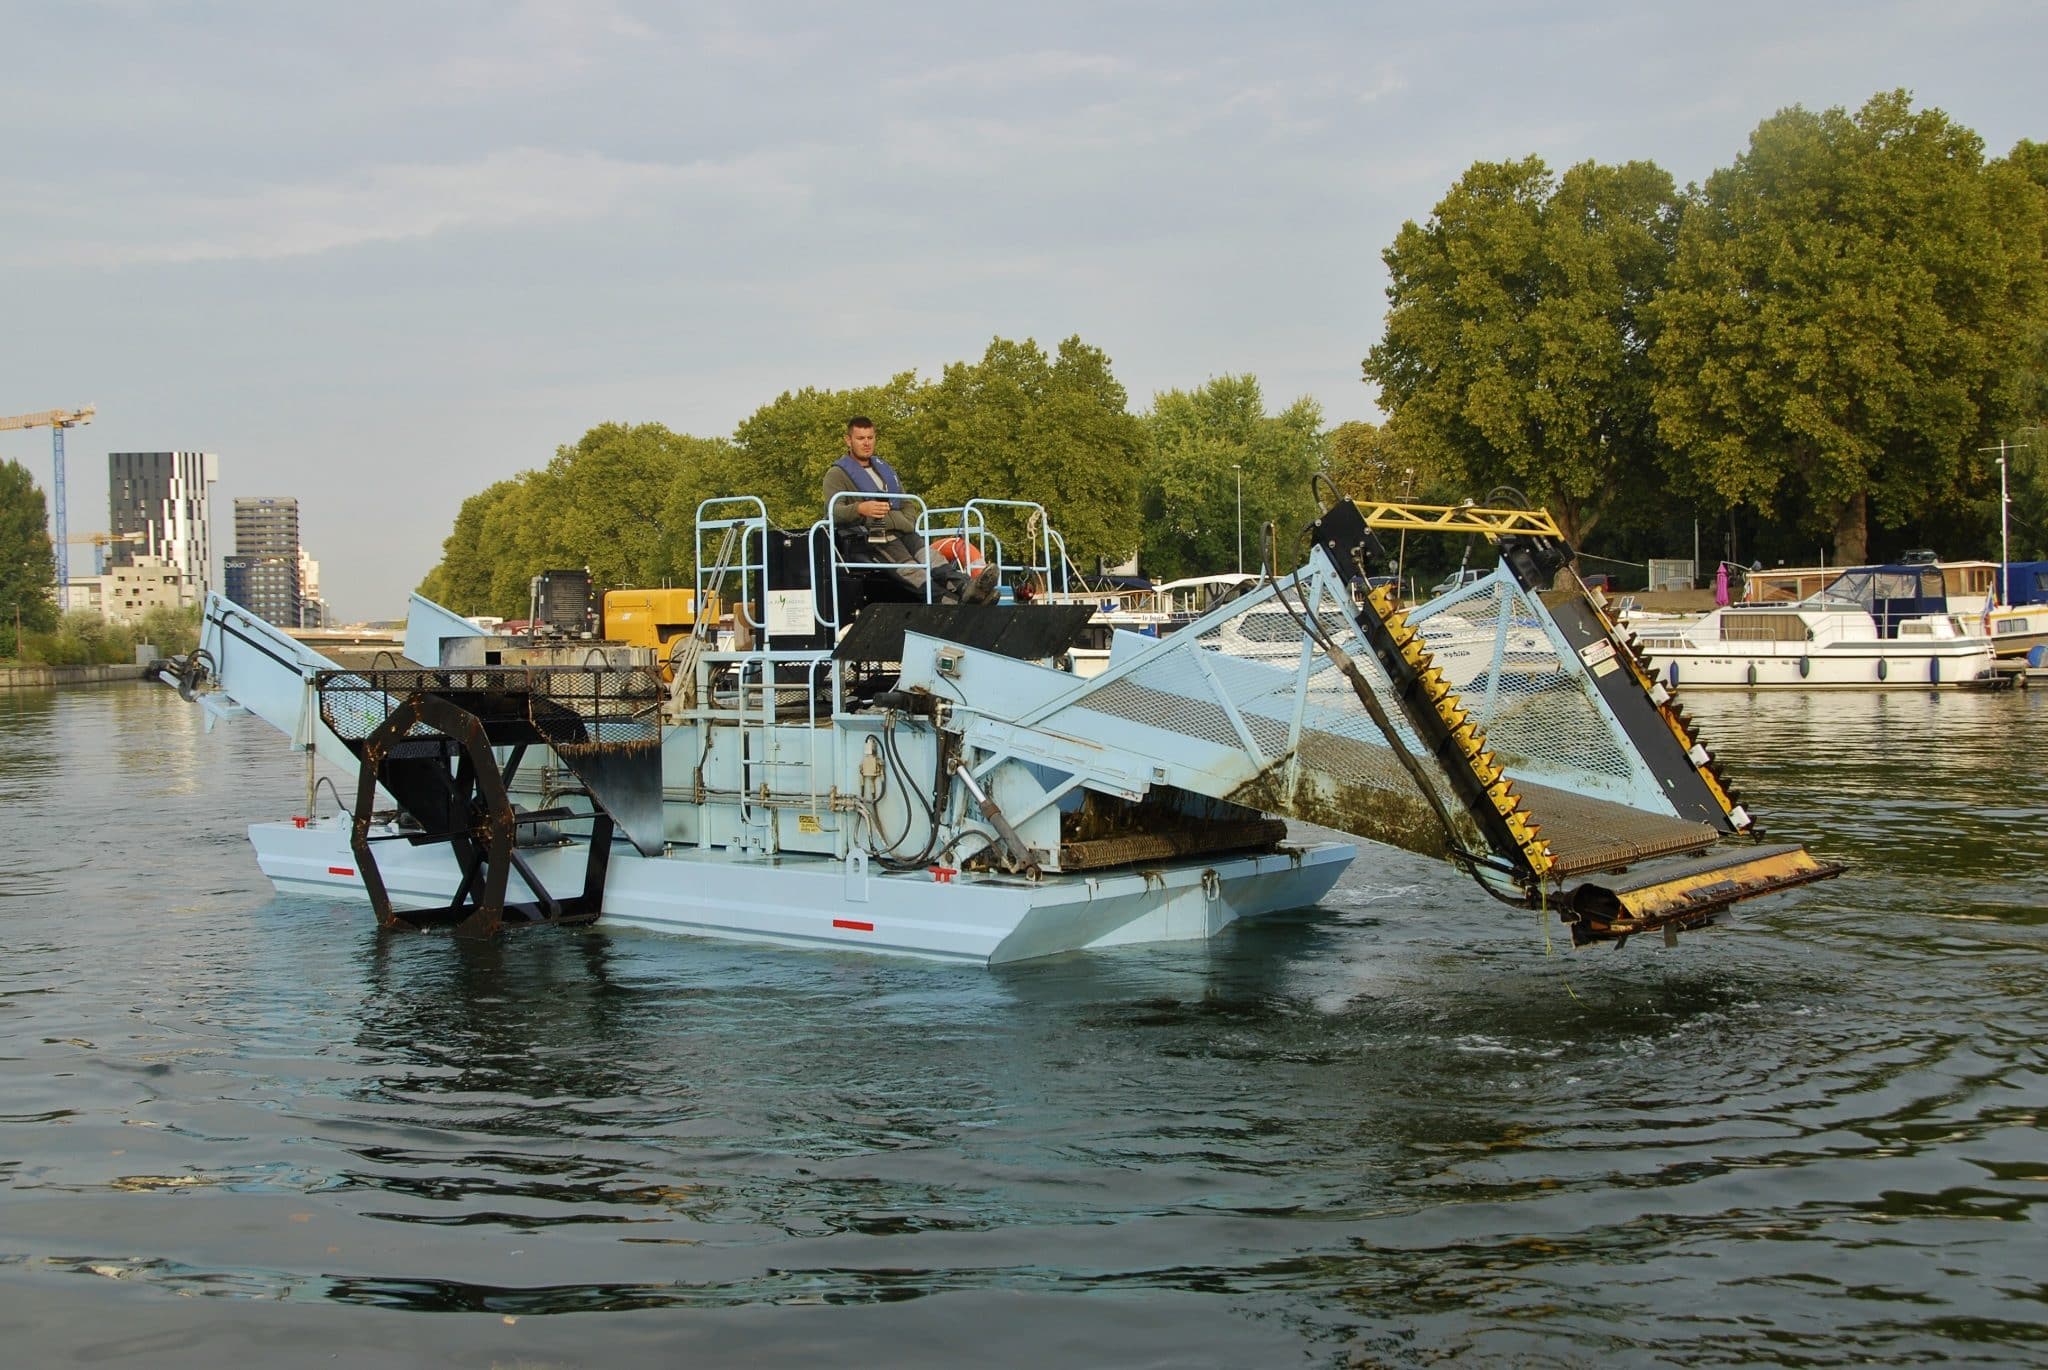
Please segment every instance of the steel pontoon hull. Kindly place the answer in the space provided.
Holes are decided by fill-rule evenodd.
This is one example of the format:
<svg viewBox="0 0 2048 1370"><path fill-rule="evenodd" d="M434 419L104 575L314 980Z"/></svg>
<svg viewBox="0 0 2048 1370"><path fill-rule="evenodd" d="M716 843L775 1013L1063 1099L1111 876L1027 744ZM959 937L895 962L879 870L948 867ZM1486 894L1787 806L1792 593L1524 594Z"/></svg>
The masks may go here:
<svg viewBox="0 0 2048 1370"><path fill-rule="evenodd" d="M852 950L988 966L1089 948L1212 937L1237 920L1314 905L1327 894L1357 853L1345 842L1290 845L1275 853L1224 855L1137 869L1050 877L1038 882L965 872L942 884L926 872L886 873L869 863L796 855L765 857L717 849L677 848L649 859L622 842L611 853L600 927L627 927L798 947ZM260 867L281 894L368 901L343 820L258 823L248 830ZM424 908L447 904L461 879L446 846L378 842L377 862L395 907ZM583 865L582 842L521 851L543 883L570 885Z"/></svg>

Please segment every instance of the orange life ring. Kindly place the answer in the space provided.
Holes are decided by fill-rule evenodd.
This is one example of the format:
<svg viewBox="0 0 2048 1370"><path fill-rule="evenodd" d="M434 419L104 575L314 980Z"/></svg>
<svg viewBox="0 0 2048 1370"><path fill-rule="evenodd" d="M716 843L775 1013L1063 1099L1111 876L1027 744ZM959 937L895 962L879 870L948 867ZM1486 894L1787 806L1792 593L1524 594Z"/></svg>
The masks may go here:
<svg viewBox="0 0 2048 1370"><path fill-rule="evenodd" d="M970 573L976 571L983 565L984 559L980 551L965 538L956 536L937 540L933 545L934 550L942 557L961 566Z"/></svg>

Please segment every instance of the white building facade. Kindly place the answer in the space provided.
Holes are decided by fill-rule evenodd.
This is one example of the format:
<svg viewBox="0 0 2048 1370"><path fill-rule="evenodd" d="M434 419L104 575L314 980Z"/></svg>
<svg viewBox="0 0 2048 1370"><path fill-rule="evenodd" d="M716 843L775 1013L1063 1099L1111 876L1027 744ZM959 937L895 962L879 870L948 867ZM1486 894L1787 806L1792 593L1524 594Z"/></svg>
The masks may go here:
<svg viewBox="0 0 2048 1370"><path fill-rule="evenodd" d="M160 556L136 555L128 565L113 565L104 574L70 578L66 611L90 611L112 622L136 622L152 608L175 608L191 602L184 572Z"/></svg>
<svg viewBox="0 0 2048 1370"><path fill-rule="evenodd" d="M115 541L111 549L112 570L153 558L160 559L175 576L181 603L200 603L211 589L210 488L219 478L219 456L200 452L130 452L109 454L109 531L129 538Z"/></svg>

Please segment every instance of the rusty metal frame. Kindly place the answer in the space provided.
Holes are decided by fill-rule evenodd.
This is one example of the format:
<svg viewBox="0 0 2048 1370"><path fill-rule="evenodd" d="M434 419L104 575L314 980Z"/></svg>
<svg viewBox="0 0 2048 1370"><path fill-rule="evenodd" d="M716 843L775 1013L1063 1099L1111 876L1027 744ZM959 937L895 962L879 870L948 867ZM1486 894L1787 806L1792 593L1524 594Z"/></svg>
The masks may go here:
<svg viewBox="0 0 2048 1370"><path fill-rule="evenodd" d="M518 825L541 816L516 813L482 719L434 693L416 692L408 696L362 743L357 794L350 845L382 931L451 926L458 937L490 937L510 918L517 923L587 923L599 917L614 827L613 818L600 807L593 811L582 893L564 900L551 895L515 847ZM437 822L440 831L395 834L414 844L447 843L463 875L456 891L445 907L397 912L376 860L370 823L380 783L413 817ZM515 869L535 899L507 903L508 877Z"/></svg>

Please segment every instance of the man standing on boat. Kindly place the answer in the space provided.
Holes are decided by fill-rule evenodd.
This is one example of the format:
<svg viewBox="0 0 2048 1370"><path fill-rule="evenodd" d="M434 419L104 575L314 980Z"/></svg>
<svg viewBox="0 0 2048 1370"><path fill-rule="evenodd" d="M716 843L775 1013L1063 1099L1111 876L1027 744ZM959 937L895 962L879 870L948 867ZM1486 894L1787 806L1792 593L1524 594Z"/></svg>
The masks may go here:
<svg viewBox="0 0 2048 1370"><path fill-rule="evenodd" d="M896 472L876 452L876 430L872 419L858 414L847 421L844 453L824 474L823 491L843 560L850 562L888 563L888 572L923 598L929 581L935 583L937 603L981 603L993 599L998 581L997 569L991 565L972 577L950 560L933 565L914 518L893 497L905 494ZM871 497L858 499L834 499L838 495L859 493Z"/></svg>

